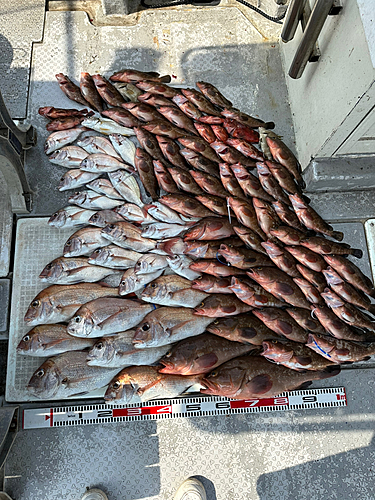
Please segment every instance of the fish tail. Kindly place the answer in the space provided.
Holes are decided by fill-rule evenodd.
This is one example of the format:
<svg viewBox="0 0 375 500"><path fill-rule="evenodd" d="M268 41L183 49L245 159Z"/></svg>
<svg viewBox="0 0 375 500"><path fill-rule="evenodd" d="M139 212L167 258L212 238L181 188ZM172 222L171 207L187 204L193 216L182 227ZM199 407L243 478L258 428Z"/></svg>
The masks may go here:
<svg viewBox="0 0 375 500"><path fill-rule="evenodd" d="M330 231L330 236L338 241L342 241L344 236L344 234L342 232L338 231L332 231L331 233Z"/></svg>
<svg viewBox="0 0 375 500"><path fill-rule="evenodd" d="M363 251L360 249L351 249L349 253L355 257L358 258L362 258L363 254Z"/></svg>
<svg viewBox="0 0 375 500"><path fill-rule="evenodd" d="M316 372L317 377L315 378L320 379L324 379L329 378L335 376L339 374L341 370L340 365L329 365L323 370Z"/></svg>
<svg viewBox="0 0 375 500"><path fill-rule="evenodd" d="M268 129L274 129L275 127L275 123L273 122L266 122L265 124L264 122L263 128Z"/></svg>
<svg viewBox="0 0 375 500"><path fill-rule="evenodd" d="M171 81L171 76L169 75L165 75L161 77L160 78L160 82L166 83L170 83Z"/></svg>

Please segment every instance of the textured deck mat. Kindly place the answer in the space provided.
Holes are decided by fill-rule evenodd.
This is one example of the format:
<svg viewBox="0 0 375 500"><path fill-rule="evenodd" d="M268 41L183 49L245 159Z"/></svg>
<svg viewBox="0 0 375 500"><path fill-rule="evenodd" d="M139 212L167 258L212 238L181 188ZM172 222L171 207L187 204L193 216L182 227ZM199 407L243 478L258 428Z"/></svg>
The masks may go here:
<svg viewBox="0 0 375 500"><path fill-rule="evenodd" d="M49 284L40 282L38 276L46 264L55 258L61 256L64 243L75 230L74 228L62 229L51 227L47 224L48 218L27 218L18 220L16 236L15 261L13 283L9 336L8 366L6 390L6 398L7 402L34 401L38 399L31 396L26 389L27 384L34 371L42 364L45 358L40 358L20 355L16 353L16 348L23 335L31 329L24 323L23 318L30 303L37 294ZM98 397L104 394L103 390L91 392L87 397Z"/></svg>

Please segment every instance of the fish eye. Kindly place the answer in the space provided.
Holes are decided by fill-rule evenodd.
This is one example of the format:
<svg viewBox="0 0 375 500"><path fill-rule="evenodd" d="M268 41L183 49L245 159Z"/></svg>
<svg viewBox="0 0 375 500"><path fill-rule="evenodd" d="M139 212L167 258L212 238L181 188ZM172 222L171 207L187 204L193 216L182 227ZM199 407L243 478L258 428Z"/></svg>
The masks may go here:
<svg viewBox="0 0 375 500"><path fill-rule="evenodd" d="M53 214L52 217L54 217L58 216L58 212L57 212ZM63 178L60 179L63 180Z"/></svg>
<svg viewBox="0 0 375 500"><path fill-rule="evenodd" d="M121 285L124 286L126 285L126 281L121 281Z"/></svg>
<svg viewBox="0 0 375 500"><path fill-rule="evenodd" d="M50 263L44 267L46 268L44 269L51 269L52 267L52 263Z"/></svg>
<svg viewBox="0 0 375 500"><path fill-rule="evenodd" d="M156 288L157 286L157 284L155 283L151 283L150 287L151 285L151 288Z"/></svg>
<svg viewBox="0 0 375 500"><path fill-rule="evenodd" d="M36 374L37 377L41 377L44 376L44 369L40 369Z"/></svg>
<svg viewBox="0 0 375 500"><path fill-rule="evenodd" d="M24 336L22 340L26 342L28 342L30 340L30 336L28 334Z"/></svg>
<svg viewBox="0 0 375 500"><path fill-rule="evenodd" d="M276 344L278 344L278 341L276 340L272 340L271 343Z"/></svg>
<svg viewBox="0 0 375 500"><path fill-rule="evenodd" d="M116 226L113 224L109 224L107 227L112 230L113 228L114 230Z"/></svg>
<svg viewBox="0 0 375 500"><path fill-rule="evenodd" d="M196 278L195 281L199 281L203 279L203 276L200 276Z"/></svg>
<svg viewBox="0 0 375 500"><path fill-rule="evenodd" d="M66 243L66 246L70 246L72 242L73 241L69 239Z"/></svg>
<svg viewBox="0 0 375 500"><path fill-rule="evenodd" d="M99 351L100 350L103 348L103 344L102 342L98 342L96 345L96 347Z"/></svg>
<svg viewBox="0 0 375 500"><path fill-rule="evenodd" d="M211 377L216 377L218 374L218 370L213 370L210 374Z"/></svg>
<svg viewBox="0 0 375 500"><path fill-rule="evenodd" d="M147 331L151 328L150 327L149 323L144 323L141 328L142 328L143 331Z"/></svg>
<svg viewBox="0 0 375 500"><path fill-rule="evenodd" d="M172 350L168 351L165 355L165 357L169 358L172 354Z"/></svg>
<svg viewBox="0 0 375 500"><path fill-rule="evenodd" d="M204 307L204 301L200 303L199 307Z"/></svg>
<svg viewBox="0 0 375 500"><path fill-rule="evenodd" d="M61 383L63 384L67 384L68 383L68 379L66 376L62 381Z"/></svg>
<svg viewBox="0 0 375 500"><path fill-rule="evenodd" d="M219 320L217 318L214 322L213 320L213 324L219 324Z"/></svg>
<svg viewBox="0 0 375 500"><path fill-rule="evenodd" d="M40 306L40 301L38 300L34 300L31 304L31 306L35 308Z"/></svg>
<svg viewBox="0 0 375 500"><path fill-rule="evenodd" d="M94 252L94 254L99 254L101 251L100 247L98 250L97 248Z"/></svg>
<svg viewBox="0 0 375 500"><path fill-rule="evenodd" d="M74 319L75 322L78 323L80 322L81 318L80 316L76 316Z"/></svg>
<svg viewBox="0 0 375 500"><path fill-rule="evenodd" d="M119 381L115 381L113 384L113 389L117 390L118 389L119 389L121 385Z"/></svg>

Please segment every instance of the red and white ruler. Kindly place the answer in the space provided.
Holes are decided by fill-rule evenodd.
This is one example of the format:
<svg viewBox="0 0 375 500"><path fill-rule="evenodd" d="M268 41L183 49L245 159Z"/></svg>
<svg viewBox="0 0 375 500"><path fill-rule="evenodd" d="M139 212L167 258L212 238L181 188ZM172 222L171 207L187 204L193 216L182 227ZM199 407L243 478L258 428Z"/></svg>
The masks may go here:
<svg viewBox="0 0 375 500"><path fill-rule="evenodd" d="M302 390L282 394L277 397L265 399L231 400L221 397L187 397L165 400L154 400L143 404L123 405L107 405L103 404L79 406L67 406L33 409L27 409L23 410L22 429L28 429L83 425L169 418L223 415L241 413L252 413L335 407L347 406L345 387Z"/></svg>

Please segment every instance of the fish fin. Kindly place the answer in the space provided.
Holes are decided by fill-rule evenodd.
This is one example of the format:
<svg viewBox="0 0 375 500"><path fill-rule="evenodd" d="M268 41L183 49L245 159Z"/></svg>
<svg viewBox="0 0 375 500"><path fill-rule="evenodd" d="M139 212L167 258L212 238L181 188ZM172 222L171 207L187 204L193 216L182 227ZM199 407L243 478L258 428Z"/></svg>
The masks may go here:
<svg viewBox="0 0 375 500"><path fill-rule="evenodd" d="M262 127L266 129L274 129L275 127L275 123L273 122L267 122L263 124Z"/></svg>
<svg viewBox="0 0 375 500"><path fill-rule="evenodd" d="M275 292L282 295L292 295L294 294L294 290L293 289L289 284L285 283L277 283L275 286Z"/></svg>
<svg viewBox="0 0 375 500"><path fill-rule="evenodd" d="M362 361L367 361L371 359L371 356L365 356L365 357L360 360Z"/></svg>
<svg viewBox="0 0 375 500"><path fill-rule="evenodd" d="M312 381L306 381L299 386L293 389L294 390L301 390L305 389L311 385L312 383Z"/></svg>
<svg viewBox="0 0 375 500"><path fill-rule="evenodd" d="M345 235L341 232L337 231L332 231L330 235L330 236L338 241L342 241L344 236Z"/></svg>
<svg viewBox="0 0 375 500"><path fill-rule="evenodd" d="M199 357L195 360L195 364L201 368L204 369L213 367L218 361L218 358L216 354L212 352L213 353L208 353L203 355Z"/></svg>
<svg viewBox="0 0 375 500"><path fill-rule="evenodd" d="M323 370L317 373L319 375L318 378L321 379L329 378L339 374L341 370L339 365L330 365Z"/></svg>
<svg viewBox="0 0 375 500"><path fill-rule="evenodd" d="M150 389L159 383L161 379L161 377L158 377L158 378L149 384L144 386L144 387L138 389L137 392L138 395L141 396L148 390Z"/></svg>
<svg viewBox="0 0 375 500"><path fill-rule="evenodd" d="M165 75L161 77L160 76L160 81L164 83L170 83L171 81L171 76L169 75Z"/></svg>
<svg viewBox="0 0 375 500"><path fill-rule="evenodd" d="M149 76L158 78L161 75L157 72L151 71L147 71L149 72L146 72Z"/></svg>
<svg viewBox="0 0 375 500"><path fill-rule="evenodd" d="M246 390L250 392L252 394L258 395L267 393L271 388L272 388L273 384L271 377L267 374L260 374L262 375L258 375L245 384L246 388Z"/></svg>
<svg viewBox="0 0 375 500"><path fill-rule="evenodd" d="M351 255L352 255L357 258L362 258L363 256L363 251L360 249L352 249L351 251Z"/></svg>
<svg viewBox="0 0 375 500"><path fill-rule="evenodd" d="M295 356L296 361L300 364L304 366L307 365L311 364L312 361L310 356Z"/></svg>

